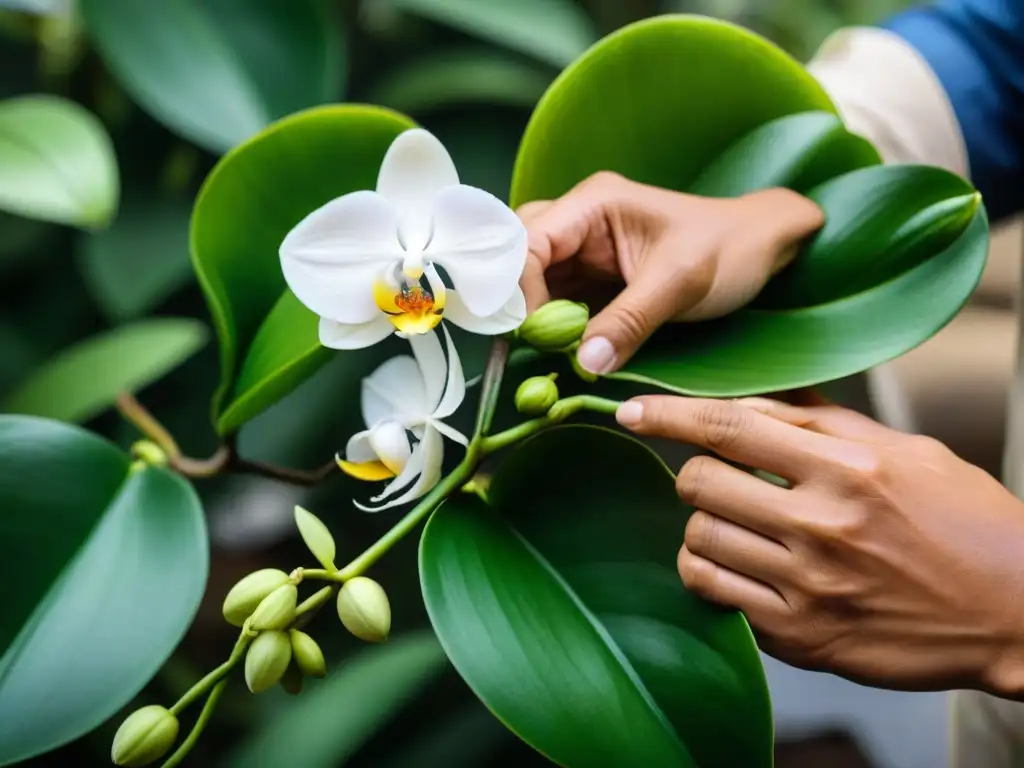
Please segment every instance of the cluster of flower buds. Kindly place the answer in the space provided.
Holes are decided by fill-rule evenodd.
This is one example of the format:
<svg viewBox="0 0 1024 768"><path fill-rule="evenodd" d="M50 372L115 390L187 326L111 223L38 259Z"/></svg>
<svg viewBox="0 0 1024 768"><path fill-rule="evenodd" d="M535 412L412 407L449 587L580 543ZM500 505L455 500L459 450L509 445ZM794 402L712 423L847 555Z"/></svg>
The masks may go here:
<svg viewBox="0 0 1024 768"><path fill-rule="evenodd" d="M327 674L324 654L314 639L297 626L301 617L324 604L335 590L328 585L299 605L298 585L303 579L301 568L290 574L278 569L266 568L250 573L234 585L225 597L221 610L227 622L242 629L252 639L245 652L244 675L247 687L253 693L261 693L279 684L290 695L301 693L304 678L322 678ZM114 764L120 766L146 766L161 758L170 750L178 736L179 722L171 710L155 705L138 709L122 723L114 738L111 755ZM361 575L343 581L337 597L337 612L342 623L353 635L367 642L382 642L388 638L391 622L390 605L384 589L376 582ZM296 522L305 544L332 577L339 572L334 563L335 543L325 525L316 517L300 507L295 507Z"/></svg>

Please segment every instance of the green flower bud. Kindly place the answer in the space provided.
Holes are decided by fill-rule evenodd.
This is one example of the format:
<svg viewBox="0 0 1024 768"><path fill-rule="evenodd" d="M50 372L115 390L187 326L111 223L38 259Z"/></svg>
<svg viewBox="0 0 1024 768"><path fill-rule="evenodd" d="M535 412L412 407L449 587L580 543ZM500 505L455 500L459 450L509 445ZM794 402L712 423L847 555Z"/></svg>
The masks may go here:
<svg viewBox="0 0 1024 768"><path fill-rule="evenodd" d="M280 684L287 694L295 696L300 694L303 686L303 673L297 664L293 654L292 660L281 679Z"/></svg>
<svg viewBox="0 0 1024 768"><path fill-rule="evenodd" d="M260 633L252 642L247 652L245 663L245 679L250 692L259 694L277 684L282 678L291 662L292 654L291 643L287 633L278 629Z"/></svg>
<svg viewBox="0 0 1024 768"><path fill-rule="evenodd" d="M261 601L252 615L250 623L250 628L256 631L284 629L295 617L298 593L297 588L294 584L288 583L277 588Z"/></svg>
<svg viewBox="0 0 1024 768"><path fill-rule="evenodd" d="M554 380L557 374L549 376L539 376L528 378L521 383L515 394L514 400L517 410L524 415L539 417L545 415L559 398L559 392Z"/></svg>
<svg viewBox="0 0 1024 768"><path fill-rule="evenodd" d="M292 645L293 659L304 676L322 678L326 676L326 668L324 656L319 646L311 636L293 628L289 633Z"/></svg>
<svg viewBox="0 0 1024 768"><path fill-rule="evenodd" d="M230 590L224 601L222 611L225 618L232 625L242 627L244 623L253 613L261 602L274 590L289 583L289 576L282 570L268 568L255 571L242 579Z"/></svg>
<svg viewBox="0 0 1024 768"><path fill-rule="evenodd" d="M589 319L589 308L584 304L562 299L558 299L545 304L529 315L519 328L519 338L540 351L555 352L564 350L581 338Z"/></svg>
<svg viewBox="0 0 1024 768"><path fill-rule="evenodd" d="M145 766L161 758L172 746L178 734L179 726L177 718L166 708L156 705L141 707L133 713L121 724L114 737L111 752L111 759L114 764L120 766Z"/></svg>
<svg viewBox="0 0 1024 768"><path fill-rule="evenodd" d="M344 626L356 637L368 642L380 642L386 640L390 632L391 616L389 601L382 587L371 579L359 576L346 581L338 595L337 607L339 616Z"/></svg>

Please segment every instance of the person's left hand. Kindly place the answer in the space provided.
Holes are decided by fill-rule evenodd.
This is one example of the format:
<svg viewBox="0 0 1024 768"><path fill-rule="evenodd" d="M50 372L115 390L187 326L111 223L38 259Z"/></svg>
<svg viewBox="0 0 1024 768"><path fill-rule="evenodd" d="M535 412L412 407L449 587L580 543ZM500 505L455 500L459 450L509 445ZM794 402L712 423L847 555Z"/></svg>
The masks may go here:
<svg viewBox="0 0 1024 768"><path fill-rule="evenodd" d="M677 566L687 587L707 599L743 610L765 651L795 666L826 670L872 685L910 690L978 688L1009 698L1024 697L1024 506L986 472L963 461L934 439L896 432L857 413L833 405L802 407L769 400L722 401L649 395L625 402L616 414L621 424L639 434L669 438L706 448L739 465L760 469L789 481L786 489L709 455L690 459L678 474L677 489L682 499L696 508L688 523Z"/></svg>

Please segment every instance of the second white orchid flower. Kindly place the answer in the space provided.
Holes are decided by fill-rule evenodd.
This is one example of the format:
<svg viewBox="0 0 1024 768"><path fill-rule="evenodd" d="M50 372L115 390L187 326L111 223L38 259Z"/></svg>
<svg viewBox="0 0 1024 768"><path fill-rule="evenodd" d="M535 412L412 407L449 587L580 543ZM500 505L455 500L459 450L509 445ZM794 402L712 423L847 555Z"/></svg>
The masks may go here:
<svg viewBox="0 0 1024 768"><path fill-rule="evenodd" d="M419 128L400 133L386 153L379 172L376 191L357 191L332 200L308 215L285 238L279 250L285 281L301 302L320 316L320 343L338 350L372 346L396 331L411 336L431 332L443 318L474 333L495 335L515 329L526 317L526 301L518 285L527 257L527 235L524 225L511 209L487 192L461 183L449 153L432 134ZM444 269L453 287L447 288L437 267Z"/></svg>
<svg viewBox="0 0 1024 768"><path fill-rule="evenodd" d="M344 459L338 458L338 464L346 474L365 481L392 480L372 502L386 502L372 508L355 502L364 511L375 512L415 500L428 493L441 478L445 436L465 445L467 438L441 421L454 413L465 398L466 386L463 370L448 330L444 329L447 351L447 362L437 332L409 336L415 357L403 355L388 360L363 381L361 397L362 413L367 429L355 435L348 441Z"/></svg>

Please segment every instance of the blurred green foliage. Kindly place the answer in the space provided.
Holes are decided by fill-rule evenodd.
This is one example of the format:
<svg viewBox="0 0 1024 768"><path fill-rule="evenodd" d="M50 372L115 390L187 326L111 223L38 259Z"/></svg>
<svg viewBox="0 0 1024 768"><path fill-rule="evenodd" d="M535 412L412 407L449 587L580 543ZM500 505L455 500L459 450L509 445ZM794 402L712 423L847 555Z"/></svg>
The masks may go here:
<svg viewBox="0 0 1024 768"><path fill-rule="evenodd" d="M0 403L17 405L30 396L35 410L89 419L87 426L127 448L138 435L114 414L89 401L72 408L49 378L77 375L66 363L144 318L179 317L211 322L188 261L188 217L197 189L219 155L284 114L323 102L370 102L404 111L437 135L451 151L463 180L506 199L515 151L533 103L563 67L598 37L634 20L664 12L694 12L730 20L755 29L803 60L838 26L875 22L907 3L901 0L278 0L0 0L0 99L42 93L68 97L99 117L112 139L120 176L120 208L110 227L86 231L0 212ZM484 766L517 759L523 765L547 764L489 716L442 660L429 637L369 651L367 658L347 661L360 647L337 625L319 639L335 675L296 701L277 691L256 698L229 688L214 728L193 752L192 765L282 765L271 756L287 742L295 768L339 765ZM320 509L338 539L340 559L356 553L385 530L390 521L351 510L352 486L343 481L312 491L283 487L267 480L231 477L200 485L213 536L212 570L205 603L191 632L161 674L128 708L175 698L228 652L234 636L220 619L219 602L233 581L257 567L283 567L304 558L290 515L294 502ZM332 405L357 393L338 390L339 370L331 364L240 432L240 447L249 457L297 467L319 464L339 447L345 410ZM219 380L217 351L208 345L141 395L190 455L205 455L217 445L209 420L209 399ZM427 624L415 572L415 541L409 540L376 573L392 597L396 637ZM33 766L106 765L117 718L78 742L24 764ZM315 695L320 708L358 707L355 730L312 729L297 736L282 723L307 722L301 713ZM139 363L138 383L149 381L196 346L178 339L170 352ZM406 670L400 685L372 673L374 666ZM282 709L294 709L288 719L266 728Z"/></svg>

